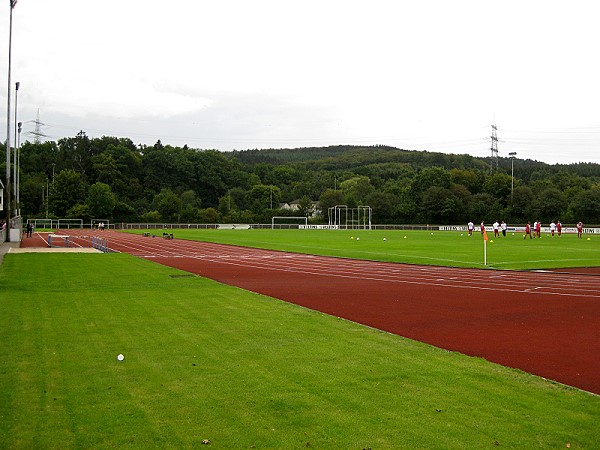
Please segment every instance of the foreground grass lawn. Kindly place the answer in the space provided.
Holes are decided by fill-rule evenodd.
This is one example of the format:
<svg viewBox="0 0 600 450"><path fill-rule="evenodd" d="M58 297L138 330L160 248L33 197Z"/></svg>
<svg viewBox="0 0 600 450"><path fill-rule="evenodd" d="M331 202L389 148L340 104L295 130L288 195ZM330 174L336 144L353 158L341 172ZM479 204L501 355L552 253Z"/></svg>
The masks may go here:
<svg viewBox="0 0 600 450"><path fill-rule="evenodd" d="M8 254L0 268L0 345L3 350L0 372L0 448L198 448L206 438L214 448L329 448L333 449L442 448L597 448L600 398L517 371L394 336L122 254ZM126 357L121 363L116 357L120 352Z"/></svg>
<svg viewBox="0 0 600 450"><path fill-rule="evenodd" d="M321 255L428 265L484 268L484 247L481 235L477 232L470 238L466 232L443 231L353 230L281 230L259 229L254 230L174 229L174 236L179 238ZM487 267L498 269L539 269L600 266L600 236L585 236L582 240L571 234L552 237L544 233L541 239L523 239L523 235L518 233L496 238L490 232L487 247ZM136 233L142 233L149 230L127 230ZM159 235L163 230L153 230Z"/></svg>

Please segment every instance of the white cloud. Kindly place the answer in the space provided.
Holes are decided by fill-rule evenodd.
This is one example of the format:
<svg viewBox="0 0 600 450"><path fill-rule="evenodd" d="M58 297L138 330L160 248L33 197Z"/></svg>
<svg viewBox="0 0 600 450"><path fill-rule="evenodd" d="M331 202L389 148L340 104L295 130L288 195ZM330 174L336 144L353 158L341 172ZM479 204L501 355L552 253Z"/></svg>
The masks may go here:
<svg viewBox="0 0 600 450"><path fill-rule="evenodd" d="M66 129L130 130L153 140L159 132L175 145L189 138L215 143L221 149L267 147L345 143L386 144L488 156L490 123L498 123L501 152L517 151L522 156L551 162L583 160L599 162L600 118L598 114L600 66L593 57L600 33L595 21L595 4L587 0L571 5L549 1L487 3L479 1L450 2L438 0L425 2L312 0L300 2L223 0L129 1L21 0L15 8L13 78L22 81L20 110L32 117L39 106L43 117L57 118ZM0 22L0 35L7 36L7 20ZM0 15L7 18L8 4L0 4ZM6 59L0 59L0 74L6 74ZM203 127L181 125L201 121ZM568 151L569 137L577 151ZM560 141L551 131L561 129Z"/></svg>

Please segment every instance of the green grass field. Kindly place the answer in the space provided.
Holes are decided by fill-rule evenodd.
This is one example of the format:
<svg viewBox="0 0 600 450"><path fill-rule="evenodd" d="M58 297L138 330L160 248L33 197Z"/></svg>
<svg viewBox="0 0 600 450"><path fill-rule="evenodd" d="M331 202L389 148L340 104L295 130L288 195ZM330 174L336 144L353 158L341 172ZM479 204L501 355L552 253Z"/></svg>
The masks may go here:
<svg viewBox="0 0 600 450"><path fill-rule="evenodd" d="M3 353L0 374L0 448L15 449L46 448L199 448L207 438L209 448L317 448L321 449L472 448L598 448L599 397L514 370L398 337L122 254L8 254L0 268L0 343ZM343 239L357 252L387 254L378 248L381 235L364 233L359 242ZM231 233L231 237L256 236L252 245L268 240L269 233ZM405 246L401 233L388 235L385 245ZM315 245L330 249L343 243L319 238ZM116 361L119 353L125 354L124 362ZM334 241L340 234L326 234ZM451 237L439 237L438 245Z"/></svg>
<svg viewBox="0 0 600 450"><path fill-rule="evenodd" d="M478 232L469 238L467 233L444 231L427 232L422 231L340 230L213 230L174 229L173 232L176 238L197 240L303 253L384 261L446 266L505 269L538 269L600 266L600 236L585 236L580 240L573 234L552 237L543 234L541 239L523 239L523 235L510 233L505 237L493 238L490 232L490 240L487 245L487 266L484 266L484 246L482 237ZM134 233L142 233L148 230L135 230Z"/></svg>

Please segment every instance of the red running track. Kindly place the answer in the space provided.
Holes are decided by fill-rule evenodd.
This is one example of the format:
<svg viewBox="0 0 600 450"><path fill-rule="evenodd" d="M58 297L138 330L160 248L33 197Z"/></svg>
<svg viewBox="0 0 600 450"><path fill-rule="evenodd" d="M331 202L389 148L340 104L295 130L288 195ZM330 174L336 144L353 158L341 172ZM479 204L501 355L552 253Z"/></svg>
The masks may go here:
<svg viewBox="0 0 600 450"><path fill-rule="evenodd" d="M102 232L113 249L296 304L449 350L479 357L595 393L600 395L600 276L562 273L462 269L375 262L305 255L175 239L170 240L111 232Z"/></svg>

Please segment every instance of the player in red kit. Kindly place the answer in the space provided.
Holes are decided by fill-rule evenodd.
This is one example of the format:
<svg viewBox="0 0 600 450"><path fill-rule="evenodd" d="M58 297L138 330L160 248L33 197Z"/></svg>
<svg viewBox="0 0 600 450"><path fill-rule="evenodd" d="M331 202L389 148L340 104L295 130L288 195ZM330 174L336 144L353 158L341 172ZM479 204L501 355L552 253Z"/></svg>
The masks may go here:
<svg viewBox="0 0 600 450"><path fill-rule="evenodd" d="M531 226L529 222L528 221L525 227L525 229L524 240L529 234L530 239L532 239L531 228Z"/></svg>

